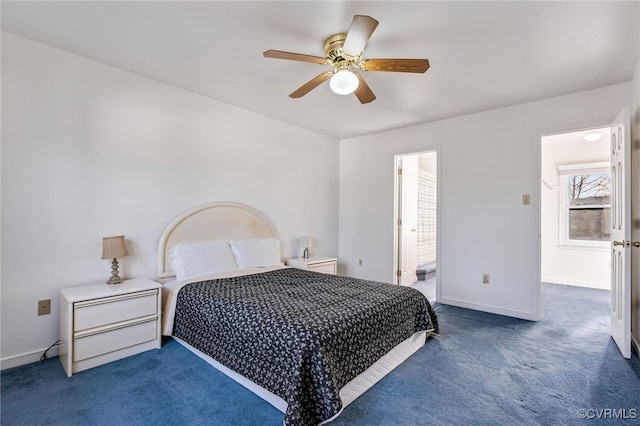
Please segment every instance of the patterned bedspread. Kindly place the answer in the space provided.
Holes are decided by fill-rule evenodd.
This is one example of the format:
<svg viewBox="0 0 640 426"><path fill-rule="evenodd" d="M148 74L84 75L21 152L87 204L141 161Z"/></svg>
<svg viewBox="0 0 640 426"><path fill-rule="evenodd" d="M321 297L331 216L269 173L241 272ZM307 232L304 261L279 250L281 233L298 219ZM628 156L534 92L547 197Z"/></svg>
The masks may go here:
<svg viewBox="0 0 640 426"><path fill-rule="evenodd" d="M290 268L267 272L198 282L186 285L178 293L173 334L228 367L284 399L288 405L285 415L285 425L316 425L338 414L342 408L338 390L402 341L419 331L426 330L438 331L436 315L426 298L416 289Z"/></svg>

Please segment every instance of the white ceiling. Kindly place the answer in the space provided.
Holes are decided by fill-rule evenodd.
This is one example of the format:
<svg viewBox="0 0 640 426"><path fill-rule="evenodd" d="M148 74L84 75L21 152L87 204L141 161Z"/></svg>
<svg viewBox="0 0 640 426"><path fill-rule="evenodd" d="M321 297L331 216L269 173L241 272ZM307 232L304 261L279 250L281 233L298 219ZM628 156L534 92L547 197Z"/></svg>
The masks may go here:
<svg viewBox="0 0 640 426"><path fill-rule="evenodd" d="M596 128L585 130L547 135L542 138L545 143L549 143L576 144L589 144L597 141L592 142L585 139L586 133L601 133L602 137L598 141L605 141L609 144L611 129L610 127L605 127L601 128Z"/></svg>
<svg viewBox="0 0 640 426"><path fill-rule="evenodd" d="M639 56L639 2L492 2L300 1L120 2L2 2L2 30L28 38L322 134L341 139L542 99L629 81ZM378 100L362 106L354 95L342 96L332 94L326 82L300 99L290 99L288 94L328 68L316 64L264 58L261 52L272 49L323 56L322 44L329 35L346 31L354 14L370 15L380 22L363 53L365 58L429 58L432 67L424 74L374 72L362 73Z"/></svg>

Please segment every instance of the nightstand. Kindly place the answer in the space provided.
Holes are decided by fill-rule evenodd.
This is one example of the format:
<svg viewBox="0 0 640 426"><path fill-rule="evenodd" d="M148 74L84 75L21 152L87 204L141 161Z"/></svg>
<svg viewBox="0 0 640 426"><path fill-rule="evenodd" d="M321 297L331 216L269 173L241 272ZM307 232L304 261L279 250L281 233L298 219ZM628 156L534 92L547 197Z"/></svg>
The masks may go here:
<svg viewBox="0 0 640 426"><path fill-rule="evenodd" d="M308 258L297 258L287 259L286 264L289 266L302 269L310 270L323 273L337 275L337 258L329 257L312 256Z"/></svg>
<svg viewBox="0 0 640 426"><path fill-rule="evenodd" d="M74 373L88 369L151 349L161 348L161 285L149 279L133 279L111 285L104 283L67 288L60 290L60 360L69 378Z"/></svg>

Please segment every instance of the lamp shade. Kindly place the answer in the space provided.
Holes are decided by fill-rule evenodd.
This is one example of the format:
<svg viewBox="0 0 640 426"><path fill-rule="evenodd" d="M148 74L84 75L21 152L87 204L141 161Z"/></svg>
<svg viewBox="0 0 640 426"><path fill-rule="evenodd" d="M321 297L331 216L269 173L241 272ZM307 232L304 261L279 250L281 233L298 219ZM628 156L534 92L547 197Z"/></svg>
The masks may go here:
<svg viewBox="0 0 640 426"><path fill-rule="evenodd" d="M102 259L113 259L123 257L129 255L128 251L126 247L125 242L124 235L119 236L107 237L103 238L103 246Z"/></svg>
<svg viewBox="0 0 640 426"><path fill-rule="evenodd" d="M355 74L348 70L340 70L333 75L330 80L330 87L333 92L337 94L343 95L347 95L352 93L358 88L359 84L359 79Z"/></svg>

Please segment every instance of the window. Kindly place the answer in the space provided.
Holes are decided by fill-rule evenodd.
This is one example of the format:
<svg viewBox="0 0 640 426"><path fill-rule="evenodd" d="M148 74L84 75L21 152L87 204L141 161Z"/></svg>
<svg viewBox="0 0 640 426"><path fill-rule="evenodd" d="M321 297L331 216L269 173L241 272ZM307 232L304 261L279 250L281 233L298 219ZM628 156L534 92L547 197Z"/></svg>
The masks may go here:
<svg viewBox="0 0 640 426"><path fill-rule="evenodd" d="M560 166L561 186L561 225L561 244L588 246L606 246L610 240L611 218L610 189L610 171L608 163L597 163L593 164Z"/></svg>

